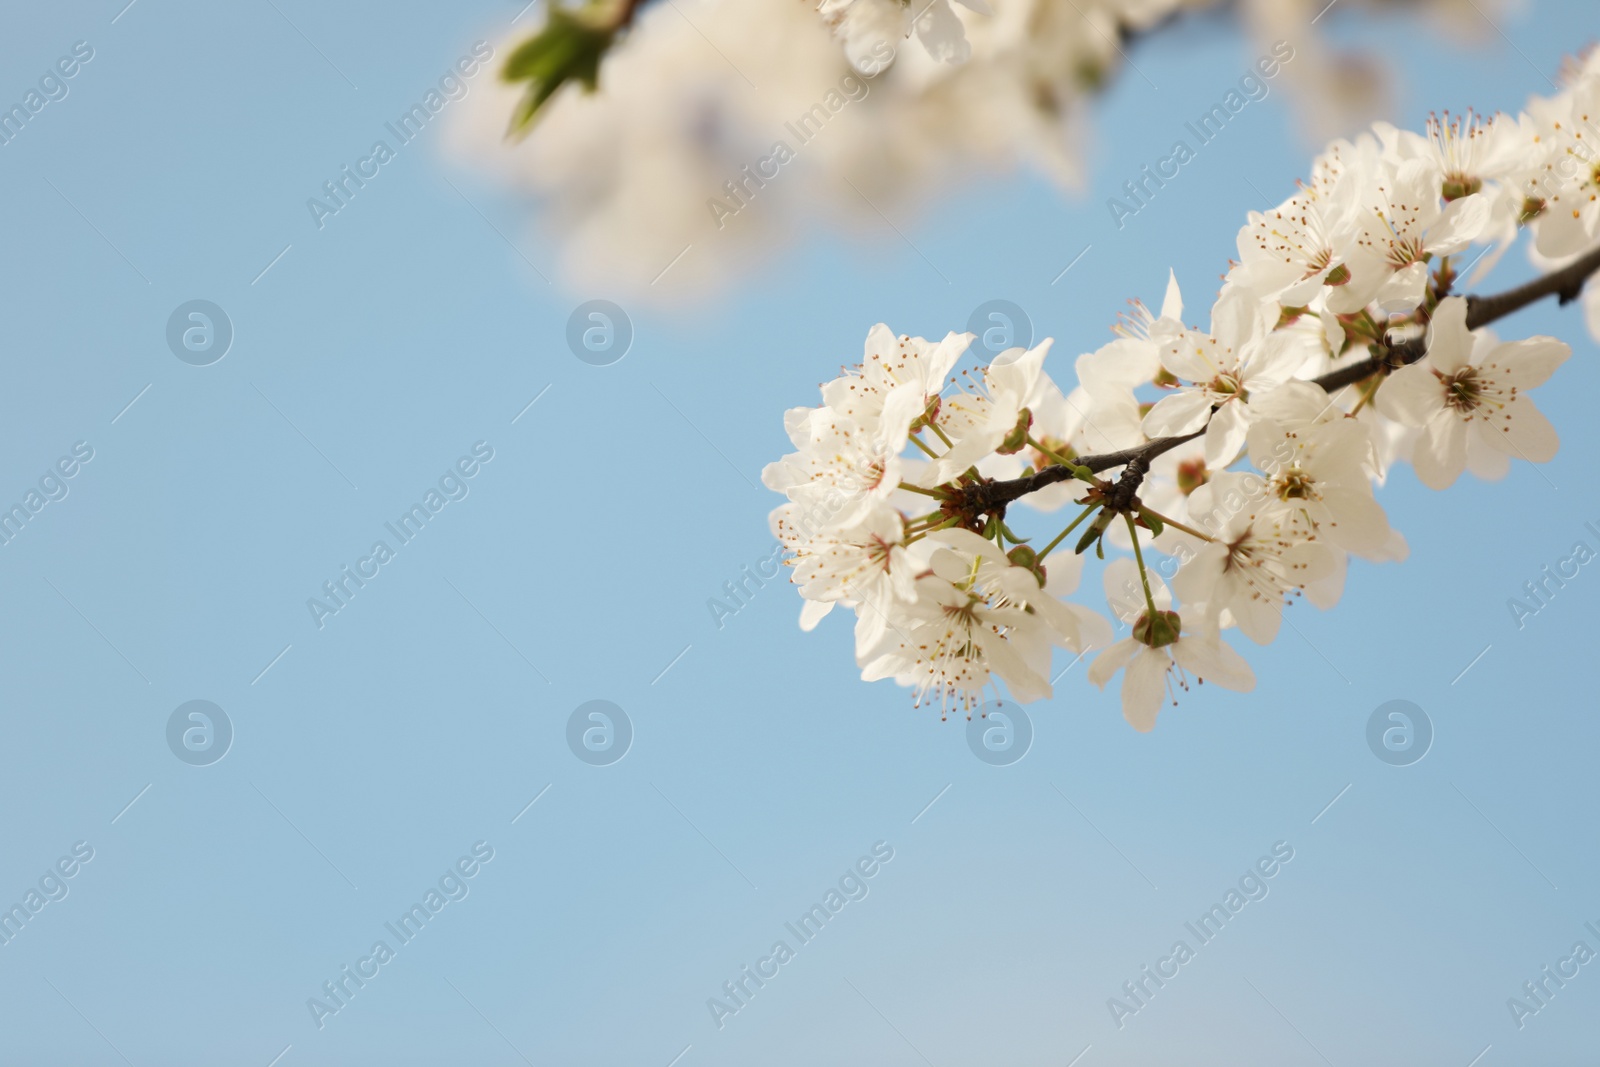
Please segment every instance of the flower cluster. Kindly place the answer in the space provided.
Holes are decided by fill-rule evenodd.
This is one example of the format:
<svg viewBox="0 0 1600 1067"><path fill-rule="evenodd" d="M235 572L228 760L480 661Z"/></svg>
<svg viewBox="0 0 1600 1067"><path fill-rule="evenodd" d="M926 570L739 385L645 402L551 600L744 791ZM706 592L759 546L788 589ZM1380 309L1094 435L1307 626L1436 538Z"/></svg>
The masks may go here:
<svg viewBox="0 0 1600 1067"><path fill-rule="evenodd" d="M747 263L819 220L847 232L882 232L880 212L897 222L961 180L1028 169L1067 189L1081 186L1086 104L1125 69L1135 40L1190 12L1227 6L1260 48L1285 37L1294 41L1296 59L1279 80L1308 109L1312 124L1347 129L1372 112L1380 72L1319 45L1313 31L1341 17L1351 0L1312 28L1327 0L1079 0L673 0L587 0L598 25L554 5L545 26L531 41L502 41L510 83L475 91L451 117L452 147L536 199L543 232L563 239L562 274L573 286L671 302L738 277ZM1494 11L1492 0L1365 0L1366 6L1453 14L1467 2ZM525 141L505 144L508 115L520 126L532 121L532 106L539 114Z"/></svg>
<svg viewBox="0 0 1600 1067"><path fill-rule="evenodd" d="M1171 276L1158 313L1135 301L1109 344L1076 360L1077 384L1065 392L1043 369L1051 343L1003 352L985 366L957 371L972 336L952 334L937 343L873 327L861 363L821 387L821 406L791 409L784 419L794 450L764 470L765 485L787 497L770 520L792 563L808 630L839 604L856 612L856 655L864 679L892 678L926 700L970 713L1000 687L1022 703L1051 695L1053 648L1094 655L1086 675L1101 688L1121 673L1123 714L1136 729L1151 730L1161 706L1196 679L1248 691L1255 675L1224 636L1229 629L1262 646L1278 637L1285 609L1300 597L1325 610L1341 598L1349 557L1397 562L1408 550L1374 495L1395 463L1409 463L1424 486L1444 490L1466 470L1490 479L1504 474L1513 459L1544 463L1557 453L1557 435L1529 396L1571 354L1568 345L1546 336L1503 343L1484 327L1545 294L1573 300L1600 264L1600 53L1567 71L1567 87L1516 115L1433 117L1420 134L1385 125L1327 146L1295 193L1272 211L1249 214L1206 328L1185 324L1179 284ZM1565 265L1506 294L1462 297L1455 283L1478 260L1484 271L1526 229L1536 256ZM1088 549L1103 559L1106 540L1123 552L1102 569L1108 616L1072 600ZM1041 544L1019 532L1013 503L1047 513L1072 505L1072 520Z"/></svg>

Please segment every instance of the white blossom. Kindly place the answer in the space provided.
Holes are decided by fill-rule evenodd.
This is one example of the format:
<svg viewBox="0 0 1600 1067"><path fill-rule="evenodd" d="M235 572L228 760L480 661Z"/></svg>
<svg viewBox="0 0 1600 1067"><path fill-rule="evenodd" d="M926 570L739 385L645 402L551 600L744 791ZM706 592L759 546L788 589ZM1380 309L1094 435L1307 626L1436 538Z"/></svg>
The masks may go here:
<svg viewBox="0 0 1600 1067"><path fill-rule="evenodd" d="M1426 359L1392 373L1375 398L1381 412L1398 422L1423 429L1412 456L1419 479L1432 489L1445 489L1455 482L1466 465L1470 435L1510 455L1532 462L1546 462L1553 458L1560 444L1555 430L1527 396L1525 390L1543 384L1572 353L1569 346L1549 336L1496 345L1473 361L1474 337L1466 327L1467 301L1454 296L1441 303L1430 327Z"/></svg>
<svg viewBox="0 0 1600 1067"><path fill-rule="evenodd" d="M1526 298L1466 300L1455 291L1466 254L1532 232L1530 253L1541 270L1566 270L1539 288L1571 297L1600 245L1600 217L1582 205L1599 173L1585 114L1600 82L1600 62L1592 57L1569 72L1569 85L1520 116L1433 118L1421 134L1385 125L1330 145L1313 161L1309 179L1278 210L1249 216L1205 331L1182 325L1183 299L1171 274L1159 315L1135 301L1113 341L1076 359L1077 383L1056 382L1046 365L1051 339L970 366L970 335L950 333L937 343L873 327L861 362L821 387L823 405L788 411L784 425L795 451L766 468L764 480L788 498L771 520L790 555L808 629L838 604L856 611L856 658L864 679L892 678L927 702L971 712L993 691L1024 703L1053 697L1052 649L1096 656L1085 673L1101 689L1120 673L1122 714L1139 731L1152 729L1162 705L1199 680L1248 691L1255 673L1223 636L1233 628L1258 647L1274 642L1295 599L1329 610L1342 598L1351 554L1375 562L1402 562L1410 548L1375 495L1397 464L1410 463L1425 486L1443 490L1464 471L1499 478L1514 461L1546 462L1557 453L1558 435L1527 395L1571 356L1568 344L1547 336L1503 343L1487 326L1468 329L1469 305L1493 320ZM1101 575L1112 612L1131 632L1116 642L1105 616L1075 601L1081 570L1109 552ZM1600 318L1600 285L1586 285L1584 305Z"/></svg>
<svg viewBox="0 0 1600 1067"><path fill-rule="evenodd" d="M1176 703L1176 690L1188 688L1187 674L1241 692L1252 690L1256 678L1244 659L1212 631L1192 631L1184 623L1179 633L1162 633L1163 628L1179 624L1161 613L1171 613L1171 595L1158 576L1150 576L1153 603L1160 619L1154 621L1141 593L1129 592L1141 588L1135 563L1123 556L1107 566L1105 573L1106 596L1113 613L1131 624L1135 634L1116 642L1096 657L1088 671L1088 680L1103 689L1117 672L1125 670L1122 697L1123 715L1135 729L1145 733L1153 729L1161 707L1169 697Z"/></svg>

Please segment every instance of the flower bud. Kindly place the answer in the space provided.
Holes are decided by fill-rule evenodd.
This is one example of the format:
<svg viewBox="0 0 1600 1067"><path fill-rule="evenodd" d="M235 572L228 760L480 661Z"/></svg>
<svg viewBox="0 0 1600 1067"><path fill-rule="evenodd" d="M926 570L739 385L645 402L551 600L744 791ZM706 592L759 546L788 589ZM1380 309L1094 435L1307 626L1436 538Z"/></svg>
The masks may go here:
<svg viewBox="0 0 1600 1067"><path fill-rule="evenodd" d="M1479 192L1483 186L1480 178L1459 176L1447 177L1443 182L1441 192L1444 200L1448 202Z"/></svg>
<svg viewBox="0 0 1600 1067"><path fill-rule="evenodd" d="M1020 411L1015 425L1008 433L996 449L997 453L1004 455L1011 455L1020 452L1027 444L1027 435L1032 423L1032 415L1030 410L1025 407Z"/></svg>
<svg viewBox="0 0 1600 1067"><path fill-rule="evenodd" d="M1036 552L1027 545L1019 545L1008 551L1007 557L1013 565L1027 569L1032 573L1041 588L1045 586L1046 578L1044 567L1040 564Z"/></svg>
<svg viewBox="0 0 1600 1067"><path fill-rule="evenodd" d="M1159 648L1174 643L1179 637L1181 629L1181 620L1178 612L1168 611L1157 611L1153 617L1148 611L1142 614L1133 626L1133 635L1134 639L1153 648Z"/></svg>
<svg viewBox="0 0 1600 1067"><path fill-rule="evenodd" d="M941 410L941 397L934 395L928 402L923 413L916 418L910 425L910 432L915 433L935 423Z"/></svg>

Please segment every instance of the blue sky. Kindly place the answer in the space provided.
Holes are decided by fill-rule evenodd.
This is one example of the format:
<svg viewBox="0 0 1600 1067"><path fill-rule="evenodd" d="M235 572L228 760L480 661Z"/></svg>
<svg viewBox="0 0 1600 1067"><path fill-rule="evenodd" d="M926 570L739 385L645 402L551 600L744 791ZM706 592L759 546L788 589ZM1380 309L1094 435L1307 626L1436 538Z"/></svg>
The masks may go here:
<svg viewBox="0 0 1600 1067"><path fill-rule="evenodd" d="M900 229L808 238L715 302L668 312L630 307L636 337L626 359L602 368L572 358L564 331L581 294L544 284L556 256L523 228L525 209L418 138L320 231L304 203L480 38L497 39L520 4L350 4L94 2L18 10L0 44L9 102L85 40L94 54L0 155L11 226L0 265L6 347L0 403L0 499L18 501L81 442L94 454L0 554L7 743L0 903L19 901L81 841L94 851L0 954L0 1060L32 1064L181 1064L670 1063L1082 1064L1570 1064L1593 1055L1600 963L1587 966L1519 1031L1504 1004L1600 926L1589 623L1600 601L1592 564L1519 629L1505 603L1600 526L1594 483L1596 352L1573 311L1542 304L1505 323L1506 335L1559 334L1575 354L1538 401L1564 436L1554 463L1434 495L1401 469L1381 497L1413 549L1405 565L1356 565L1338 610L1295 609L1296 631L1251 657L1260 683L1251 695L1196 691L1143 736L1073 670L1032 714L1033 748L1010 767L975 760L962 723L911 710L904 690L859 682L840 620L802 636L793 593L771 584L717 629L705 601L771 552L759 468L784 448L780 414L856 353L870 324L940 336L991 298L1018 303L1067 360L1099 344L1127 297L1158 298L1169 265L1197 295L1223 270L1244 212L1286 193L1310 156L1281 92L1249 106L1150 206L1116 230L1103 202L1255 61L1257 50L1206 21L1147 42L1099 109L1089 192L1072 198L1026 176L970 188ZM1469 46L1335 9L1328 30L1404 66L1392 120L1418 127L1430 108L1516 108L1593 29L1579 3L1531 2ZM894 858L720 1030L705 1006L881 841ZM1294 852L1252 901L1119 1030L1106 1005L1281 841ZM319 1029L306 1005L477 846L493 851L450 901ZM319 630L304 605L466 458L449 503ZM1420 763L1391 767L1367 749L1368 717L1396 698L1424 708L1436 736ZM235 332L225 359L197 368L167 349L168 317L194 298L225 308ZM626 757L594 767L567 748L568 717L587 700L613 701L633 724ZM234 734L223 760L193 767L168 749L168 719L192 699L222 707ZM1507 285L1529 269L1518 251L1497 278Z"/></svg>

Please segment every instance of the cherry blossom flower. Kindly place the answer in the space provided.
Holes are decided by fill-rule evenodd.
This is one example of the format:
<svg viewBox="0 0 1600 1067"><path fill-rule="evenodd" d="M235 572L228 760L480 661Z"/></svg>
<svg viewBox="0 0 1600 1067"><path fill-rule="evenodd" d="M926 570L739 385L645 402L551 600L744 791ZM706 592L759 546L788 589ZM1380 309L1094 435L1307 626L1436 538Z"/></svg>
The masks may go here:
<svg viewBox="0 0 1600 1067"><path fill-rule="evenodd" d="M1320 536L1340 548L1378 561L1392 553L1391 530L1382 507L1374 500L1370 482L1373 460L1373 447L1363 424L1344 418L1326 401L1317 412L1318 395L1327 400L1321 390L1307 382L1293 394L1295 403L1282 402L1275 418L1261 418L1251 427L1247 445L1252 463L1266 473L1272 504L1286 525Z"/></svg>
<svg viewBox="0 0 1600 1067"><path fill-rule="evenodd" d="M1339 313L1354 313L1375 302L1384 309L1408 311L1422 304L1431 260L1460 252L1488 228L1490 220L1490 202L1481 192L1461 196L1440 207L1443 178L1432 162L1415 159L1385 166L1367 185L1366 201L1356 223L1360 231L1346 257L1351 277L1346 284L1328 289L1328 306Z"/></svg>
<svg viewBox="0 0 1600 1067"><path fill-rule="evenodd" d="M1039 402L1044 394L1043 362L1053 342L1047 339L1031 349L1013 348L1000 353L983 371L980 386L959 391L943 400L934 423L953 443L936 464L937 478L948 481L993 451L1016 430L1023 409Z"/></svg>
<svg viewBox="0 0 1600 1067"><path fill-rule="evenodd" d="M1285 307L1306 306L1327 285L1342 285L1349 279L1349 268L1345 266L1345 251L1355 243L1355 229L1352 213L1337 203L1330 194L1310 186L1267 213L1250 212L1247 225L1238 232L1237 245L1241 265L1240 274L1256 292L1274 298Z"/></svg>
<svg viewBox="0 0 1600 1067"><path fill-rule="evenodd" d="M958 527L933 534L929 538L951 551L934 554L931 565L935 573L952 581L965 580L998 607L1016 606L1041 617L1056 644L1079 653L1110 644L1111 626L1099 613L1062 599L1075 589L1081 569L1081 557L1070 555L1037 568L1019 565L1000 552L996 544ZM1042 581L1038 571L1046 571Z"/></svg>
<svg viewBox="0 0 1600 1067"><path fill-rule="evenodd" d="M821 387L826 406L845 415L896 451L904 446L911 424L925 415L938 398L946 377L974 338L971 333L949 333L940 343L903 335L897 338L882 322L868 332L862 365Z"/></svg>
<svg viewBox="0 0 1600 1067"><path fill-rule="evenodd" d="M1600 77L1596 77L1595 58L1592 54L1584 74L1565 92L1548 99L1533 99L1528 106L1529 117L1538 137L1553 149L1542 159L1542 173L1529 183L1529 206L1538 213L1535 244L1540 253L1554 258L1586 250L1600 235L1600 121Z"/></svg>
<svg viewBox="0 0 1600 1067"><path fill-rule="evenodd" d="M884 504L873 509L856 525L835 531L824 524L820 530L804 513L800 505L790 502L772 511L770 521L773 533L792 555L788 562L793 569L791 581L807 601L810 615L801 626L809 631L835 602L888 604L897 599L915 601L918 564L906 551L903 519L896 510ZM863 619L883 619L882 612L863 613ZM868 628L869 643L879 635ZM811 603L826 604L827 608L810 608Z"/></svg>
<svg viewBox="0 0 1600 1067"><path fill-rule="evenodd" d="M1227 288L1213 309L1211 333L1190 330L1168 340L1158 351L1163 368L1184 383L1155 404L1143 420L1143 432L1152 437L1178 436L1206 428L1206 463L1213 468L1223 468L1233 461L1244 444L1248 423L1245 407L1253 393L1268 391L1285 382L1309 356L1299 336L1279 331L1269 332L1254 293L1241 286Z"/></svg>
<svg viewBox="0 0 1600 1067"><path fill-rule="evenodd" d="M1132 625L1132 634L1102 651L1089 666L1088 679L1102 690L1119 670L1125 670L1122 692L1123 717L1141 733L1152 730L1161 707L1170 695L1176 704L1175 688L1188 689L1187 674L1244 693L1254 688L1255 676L1244 659L1213 632L1189 630L1171 609L1171 594L1158 576L1149 576L1156 614L1152 615L1140 591L1139 571L1132 560L1122 557L1106 566L1104 579L1107 600L1114 614Z"/></svg>
<svg viewBox="0 0 1600 1067"><path fill-rule="evenodd" d="M763 483L773 490L786 493L793 501L811 507L825 506L836 509L838 525L847 526L860 522L875 505L887 501L899 487L901 468L898 446L857 426L854 421L826 407L790 410L785 419L797 451L767 465L762 474Z"/></svg>
<svg viewBox="0 0 1600 1067"><path fill-rule="evenodd" d="M997 605L977 591L933 574L919 579L917 601L898 605L899 625L889 633L882 648L865 654L861 675L865 682L887 678L914 689L916 706L938 699L943 717L953 705L968 715L983 703L996 675L1005 681L1012 698L1024 703L1051 695L1047 678L1051 640L1044 621L1018 607Z"/></svg>
<svg viewBox="0 0 1600 1067"><path fill-rule="evenodd" d="M1548 462L1557 452L1559 441L1555 430L1524 392L1543 383L1572 353L1568 344L1542 336L1495 346L1473 362L1473 336L1466 326L1467 302L1458 296L1442 301L1431 323L1426 359L1392 373L1374 398L1381 412L1401 423L1423 429L1412 456L1419 480L1432 489L1445 489L1455 482L1466 465L1469 434L1501 451L1530 462Z"/></svg>
<svg viewBox="0 0 1600 1067"><path fill-rule="evenodd" d="M915 0L914 4L899 0L822 0L816 9L844 40L846 53L857 70L867 74L880 73L887 64L879 46L886 42L892 45L914 33L931 58L945 63L964 63L972 54L962 22L947 0ZM980 15L992 14L984 0L955 0Z"/></svg>
<svg viewBox="0 0 1600 1067"><path fill-rule="evenodd" d="M1174 577L1172 585L1186 603L1204 604L1206 620L1217 626L1225 616L1256 644L1266 645L1276 638L1288 599L1308 584L1327 577L1337 569L1339 553L1314 535L1274 517L1265 481L1252 473L1223 472L1195 490L1190 499L1190 515L1213 532L1214 539L1200 544Z"/></svg>
<svg viewBox="0 0 1600 1067"><path fill-rule="evenodd" d="M862 362L821 387L823 406L791 409L783 421L795 450L763 471L765 483L789 498L771 517L805 602L800 625L808 630L839 604L855 610L857 663L864 679L892 678L924 702L971 711L993 690L1027 703L1052 696L1052 649L1098 653L1085 674L1101 689L1120 673L1123 716L1140 731L1152 729L1164 701L1201 679L1245 691L1255 674L1222 635L1234 628L1256 646L1274 641L1295 598L1329 609L1342 598L1351 554L1379 563L1405 560L1410 548L1374 495L1397 464L1411 463L1423 484L1444 489L1465 470L1498 478L1515 458L1545 462L1558 450L1557 434L1527 396L1571 355L1568 345L1549 336L1504 343L1486 328L1468 329L1468 301L1453 292L1462 269L1451 256L1534 232L1530 255L1547 276L1527 288L1472 303L1491 322L1538 295L1582 296L1589 313L1600 318L1600 235L1583 204L1600 171L1572 169L1600 134L1583 123L1600 84L1600 51L1571 72L1568 86L1519 117L1432 119L1420 135L1387 126L1330 145L1313 161L1310 180L1276 211L1252 216L1236 238L1241 260L1229 267L1206 331L1182 326L1183 299L1171 274L1159 315L1135 301L1112 342L1077 358L1077 385L1059 384L1044 370L1050 339L956 372L973 338L953 332L937 343L873 327ZM1104 616L1074 601L1085 558L1109 551L1102 577L1113 613L1132 632L1116 642Z"/></svg>

